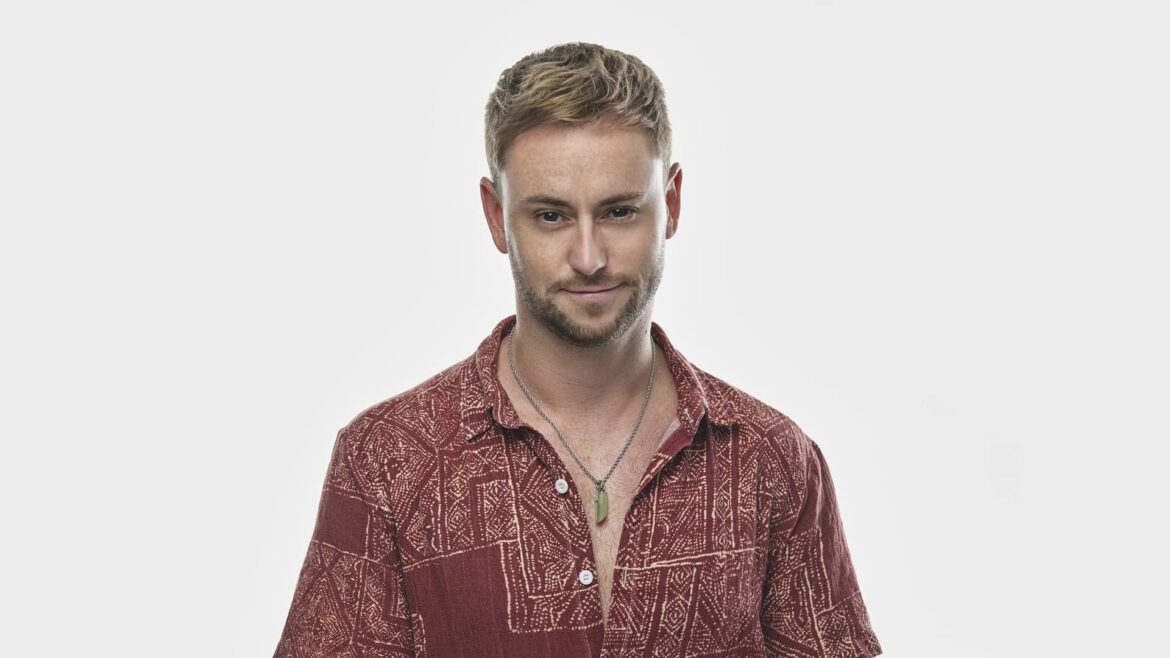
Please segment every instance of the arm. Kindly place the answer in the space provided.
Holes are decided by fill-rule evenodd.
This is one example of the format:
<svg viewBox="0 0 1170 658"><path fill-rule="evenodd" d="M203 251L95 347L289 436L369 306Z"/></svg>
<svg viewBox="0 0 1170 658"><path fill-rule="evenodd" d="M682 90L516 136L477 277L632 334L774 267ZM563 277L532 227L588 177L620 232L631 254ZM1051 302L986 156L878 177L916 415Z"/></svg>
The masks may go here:
<svg viewBox="0 0 1170 658"><path fill-rule="evenodd" d="M812 655L824 658L871 658L881 653L881 648L870 624L857 582L846 543L833 485L825 459L818 446L793 424L795 438L788 450L793 477L784 483L773 502L768 561L761 616L768 656Z"/></svg>
<svg viewBox="0 0 1170 658"><path fill-rule="evenodd" d="M354 422L338 433L321 496L313 536L296 585L294 596L274 658L289 658L313 655L358 655L370 658L414 656L412 632L397 544L396 529L385 493L384 478L376 453L365 443L368 435Z"/></svg>

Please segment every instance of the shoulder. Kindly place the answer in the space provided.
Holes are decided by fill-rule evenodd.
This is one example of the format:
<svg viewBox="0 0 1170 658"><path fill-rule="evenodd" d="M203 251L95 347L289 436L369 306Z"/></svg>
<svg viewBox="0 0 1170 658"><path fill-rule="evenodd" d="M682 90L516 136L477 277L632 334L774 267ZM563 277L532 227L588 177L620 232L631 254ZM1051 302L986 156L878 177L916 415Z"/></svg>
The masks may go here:
<svg viewBox="0 0 1170 658"><path fill-rule="evenodd" d="M733 450L742 464L746 460L756 467L759 494L770 500L771 514L781 528L793 528L809 498L814 475L820 472L822 456L819 447L791 417L773 406L710 374L696 369L701 383L706 388L709 402L712 406L723 405L722 416L731 426L723 435L736 446Z"/></svg>
<svg viewBox="0 0 1170 658"><path fill-rule="evenodd" d="M459 427L463 381L474 364L474 357L469 357L448 367L406 390L364 408L342 427L338 434L338 445L345 444L347 450L359 453L375 454L382 458L402 458L413 448L422 448L433 452L457 433Z"/></svg>
<svg viewBox="0 0 1170 658"><path fill-rule="evenodd" d="M806 477L810 458L814 455L815 443L790 416L769 404L718 377L696 367L695 372L706 393L712 415L733 427L731 437L747 448L759 453L763 466L790 483L797 484Z"/></svg>

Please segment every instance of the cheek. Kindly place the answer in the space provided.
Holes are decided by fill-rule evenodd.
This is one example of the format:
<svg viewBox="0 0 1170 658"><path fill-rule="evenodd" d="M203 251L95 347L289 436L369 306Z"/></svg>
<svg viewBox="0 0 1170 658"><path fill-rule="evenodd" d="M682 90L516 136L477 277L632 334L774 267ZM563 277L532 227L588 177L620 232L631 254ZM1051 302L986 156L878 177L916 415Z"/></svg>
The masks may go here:
<svg viewBox="0 0 1170 658"><path fill-rule="evenodd" d="M657 235L649 232L637 236L636 240L631 240L624 251L626 258L639 261L643 267L648 267L650 263L659 258L664 248L664 240Z"/></svg>
<svg viewBox="0 0 1170 658"><path fill-rule="evenodd" d="M509 247L509 254L513 264L513 269L520 271L530 283L538 281L543 281L549 278L551 272L557 271L555 258L545 245L539 245L513 240Z"/></svg>

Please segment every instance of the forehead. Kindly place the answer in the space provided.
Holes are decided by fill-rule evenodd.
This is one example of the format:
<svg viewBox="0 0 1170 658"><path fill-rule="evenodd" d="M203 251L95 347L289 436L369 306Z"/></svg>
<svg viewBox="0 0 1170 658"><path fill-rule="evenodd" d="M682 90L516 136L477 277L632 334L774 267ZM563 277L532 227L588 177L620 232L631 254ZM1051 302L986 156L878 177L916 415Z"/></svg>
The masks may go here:
<svg viewBox="0 0 1170 658"><path fill-rule="evenodd" d="M646 190L651 189L661 164L655 155L650 137L645 129L593 122L569 125L547 124L528 129L517 136L507 149L501 178L508 197L518 198L532 194L550 194L587 203L590 199L611 195L615 190L626 191L635 188Z"/></svg>

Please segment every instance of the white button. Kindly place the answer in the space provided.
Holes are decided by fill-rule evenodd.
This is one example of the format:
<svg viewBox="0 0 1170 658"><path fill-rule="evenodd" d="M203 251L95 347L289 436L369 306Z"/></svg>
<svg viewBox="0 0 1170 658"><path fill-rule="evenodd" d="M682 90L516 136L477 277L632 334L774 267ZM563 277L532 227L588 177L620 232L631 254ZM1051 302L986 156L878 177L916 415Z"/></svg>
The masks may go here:
<svg viewBox="0 0 1170 658"><path fill-rule="evenodd" d="M579 574L579 581L582 585L589 586L593 581L594 577L593 573L589 570L582 570Z"/></svg>
<svg viewBox="0 0 1170 658"><path fill-rule="evenodd" d="M564 495L568 492L569 488L568 482L563 478L558 478L555 483L555 488L556 492L560 495Z"/></svg>

